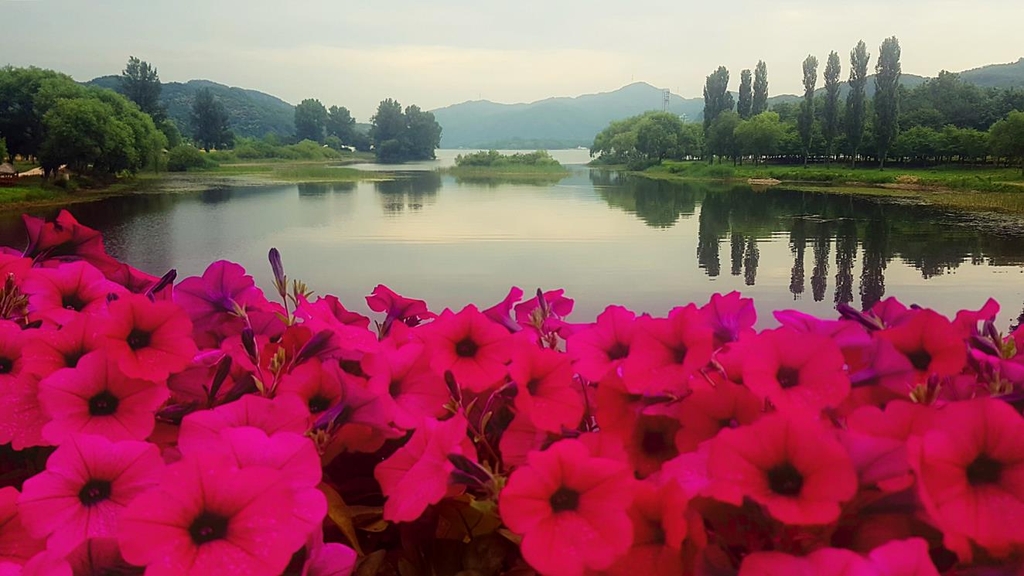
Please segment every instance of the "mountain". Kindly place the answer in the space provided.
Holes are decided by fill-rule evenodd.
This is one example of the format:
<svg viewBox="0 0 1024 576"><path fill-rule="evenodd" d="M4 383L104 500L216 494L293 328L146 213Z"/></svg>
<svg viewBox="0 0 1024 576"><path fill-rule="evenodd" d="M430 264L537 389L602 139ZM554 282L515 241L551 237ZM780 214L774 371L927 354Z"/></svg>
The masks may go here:
<svg viewBox="0 0 1024 576"><path fill-rule="evenodd" d="M664 90L642 82L637 82L614 91L569 98L552 98L524 104L502 104L481 100L464 102L432 111L443 129L441 146L445 148L546 148L590 146L595 135L606 127L610 122L652 110L662 110L664 105ZM982 87L1008 88L1024 86L1024 57L1014 63L990 65L962 72L961 78ZM692 121L700 121L703 115L703 98L684 98L671 93L668 110ZM900 81L906 88L913 88L927 81L927 77L904 73ZM783 94L769 97L769 107L779 103L800 101L799 95ZM873 75L868 78L865 91L870 99L875 90ZM849 87L844 81L841 86L841 98L845 99Z"/></svg>
<svg viewBox="0 0 1024 576"><path fill-rule="evenodd" d="M960 73L962 80L984 87L1011 88L1009 87L1024 88L1024 57L1013 63L990 65L965 71Z"/></svg>
<svg viewBox="0 0 1024 576"><path fill-rule="evenodd" d="M230 129L238 136L261 138L269 132L285 138L294 134L294 106L276 97L257 91L227 86L206 80L191 80L185 83L174 82L162 83L161 104L166 108L168 115L184 134L191 131L190 113L196 92L203 88L209 88L218 100L223 103L228 113ZM117 91L120 90L119 76L103 76L86 83Z"/></svg>
<svg viewBox="0 0 1024 576"><path fill-rule="evenodd" d="M500 104L487 101L470 101L431 111L443 128L441 146L445 148L487 148L499 143L513 143L517 141L547 141L561 143L562 147L589 146L598 132L606 127L610 121L635 115L650 110L662 110L664 102L664 91L641 81L610 92L573 97L551 98L527 104ZM703 99L687 99L671 94L668 110L695 120L703 110Z"/></svg>

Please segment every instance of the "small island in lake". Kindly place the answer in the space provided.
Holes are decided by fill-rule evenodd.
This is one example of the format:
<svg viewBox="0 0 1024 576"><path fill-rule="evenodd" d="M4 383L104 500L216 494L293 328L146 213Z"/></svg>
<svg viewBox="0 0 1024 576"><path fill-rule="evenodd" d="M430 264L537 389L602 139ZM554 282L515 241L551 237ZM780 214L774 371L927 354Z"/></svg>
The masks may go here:
<svg viewBox="0 0 1024 576"><path fill-rule="evenodd" d="M444 173L455 176L458 180L475 181L495 180L525 182L540 182L548 183L560 180L569 174L569 170L560 163L547 152L543 150L505 154L495 150L490 150L458 155L455 159L455 166L443 169Z"/></svg>

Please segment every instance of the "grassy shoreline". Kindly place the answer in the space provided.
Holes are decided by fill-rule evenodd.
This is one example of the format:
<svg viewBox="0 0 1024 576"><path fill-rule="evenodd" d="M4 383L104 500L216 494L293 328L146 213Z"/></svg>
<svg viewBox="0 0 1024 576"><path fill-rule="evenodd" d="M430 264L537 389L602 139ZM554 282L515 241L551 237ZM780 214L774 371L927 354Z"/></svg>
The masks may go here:
<svg viewBox="0 0 1024 576"><path fill-rule="evenodd" d="M599 169L620 170L640 177L669 181L708 181L744 184L751 180L776 179L783 188L816 193L857 195L883 197L959 210L994 211L1019 215L1024 214L1024 180L1017 169L944 167L920 169L889 168L883 171L867 167L853 169L837 166L831 168L819 167L805 168L798 166L745 166L709 165L702 162L668 162L642 171L631 171L621 166L594 166Z"/></svg>
<svg viewBox="0 0 1024 576"><path fill-rule="evenodd" d="M272 161L222 164L208 169L184 172L142 173L107 184L99 184L70 191L49 183L44 184L39 176L20 179L17 186L0 187L0 212L10 212L28 209L54 207L134 194L163 193L194 193L226 186L257 186L273 184L334 183L387 180L393 177L387 173L362 171L343 166L363 160L357 159L348 162Z"/></svg>

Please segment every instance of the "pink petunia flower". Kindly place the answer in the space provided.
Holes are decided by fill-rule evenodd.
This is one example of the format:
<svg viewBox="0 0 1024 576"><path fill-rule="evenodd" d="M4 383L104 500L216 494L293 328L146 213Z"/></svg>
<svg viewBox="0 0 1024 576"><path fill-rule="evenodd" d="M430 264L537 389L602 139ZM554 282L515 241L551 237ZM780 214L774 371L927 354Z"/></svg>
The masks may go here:
<svg viewBox="0 0 1024 576"><path fill-rule="evenodd" d="M672 309L667 318L640 317L637 321L628 357L623 364L623 376L628 389L635 393L660 393L682 394L686 389L690 376L709 362L711 358L713 339L711 327L704 320L695 305Z"/></svg>
<svg viewBox="0 0 1024 576"><path fill-rule="evenodd" d="M457 314L446 311L427 327L423 328L419 334L426 344L431 358L431 367L438 375L450 370L459 384L472 392L482 392L492 387L506 377L506 364L510 358L511 347L510 334L506 329L487 318L471 304Z"/></svg>
<svg viewBox="0 0 1024 576"><path fill-rule="evenodd" d="M0 320L0 391L5 386L9 385L19 378L26 367L26 363L23 359L23 350L28 339L24 335L20 326L11 321Z"/></svg>
<svg viewBox="0 0 1024 576"><path fill-rule="evenodd" d="M48 459L45 471L26 480L18 505L27 530L34 536L47 539L47 548L66 555L89 538L116 537L118 516L136 496L156 485L163 470L163 463L158 448L153 444L132 441L112 442L100 436L74 435L62 444Z"/></svg>
<svg viewBox="0 0 1024 576"><path fill-rule="evenodd" d="M36 331L34 337L27 339L23 352L27 368L42 379L64 368L75 368L79 360L87 354L100 349L104 342L99 333L103 318L87 315L79 315L57 330L48 329Z"/></svg>
<svg viewBox="0 0 1024 576"><path fill-rule="evenodd" d="M512 333L521 331L523 328L512 316L513 307L521 300L524 294L523 290L518 287L513 286L503 300L493 306L482 311L482 313L493 321L503 326Z"/></svg>
<svg viewBox="0 0 1024 576"><path fill-rule="evenodd" d="M919 437L911 437L908 442L910 464L918 478L918 489L924 506L935 525L944 533L946 546L967 561L971 556L970 541L998 556L1006 555L1012 547L1024 544L1024 534L1007 526L1007 519L1024 517L1024 487L1020 480L1024 474L1024 419L1009 405L999 400L983 399L949 404L936 414L930 431Z"/></svg>
<svg viewBox="0 0 1024 576"><path fill-rule="evenodd" d="M104 537L102 538L92 538L83 542L71 552L66 555L50 550L43 554L38 555L26 564L23 576L48 576L101 575L133 576L143 574L144 568L132 565L125 561L121 554L116 537Z"/></svg>
<svg viewBox="0 0 1024 576"><path fill-rule="evenodd" d="M362 365L369 376L368 389L383 399L392 403L393 416L395 425L404 429L414 429L426 418L442 418L447 412L445 406L451 398L442 376L430 369L430 360L424 353L425 347L420 343L411 343L397 348L386 340L378 351L363 358Z"/></svg>
<svg viewBox="0 0 1024 576"><path fill-rule="evenodd" d="M24 255L33 259L37 262L56 265L60 263L81 260L88 262L104 273L117 267L118 263L106 253L103 243L102 235L97 231L80 224L67 210L62 210L52 222L27 215L22 216L29 239L29 245Z"/></svg>
<svg viewBox="0 0 1024 576"><path fill-rule="evenodd" d="M939 572L929 558L927 542L919 537L906 540L893 540L871 551L867 558L845 549L827 548L819 549L802 558L779 552L755 552L744 559L739 572L739 576L775 576L783 574L795 576L939 576Z"/></svg>
<svg viewBox="0 0 1024 576"><path fill-rule="evenodd" d="M925 309L906 311L898 325L879 332L879 337L886 339L895 346L898 351L905 355L922 379L931 373L940 376L951 376L959 373L966 363L966 348L962 336L948 319L931 310Z"/></svg>
<svg viewBox="0 0 1024 576"><path fill-rule="evenodd" d="M696 450L699 444L714 437L723 429L740 427L756 421L761 415L763 404L747 388L723 379L712 385L700 379L694 379L698 382L692 387L692 393L679 404L677 415L681 425L675 438L675 443L680 452L690 452Z"/></svg>
<svg viewBox="0 0 1024 576"><path fill-rule="evenodd" d="M109 304L109 315L104 325L105 348L111 358L127 376L157 382L165 381L171 373L179 372L189 365L198 350L192 338L192 325L181 307L169 302L153 302L141 295L128 295Z"/></svg>
<svg viewBox="0 0 1024 576"><path fill-rule="evenodd" d="M575 369L582 377L595 382L600 381L609 371L619 368L629 354L636 323L636 314L623 307L619 306L609 306L597 317L595 325L580 330L571 336L566 343L568 353L573 360Z"/></svg>
<svg viewBox="0 0 1024 576"><path fill-rule="evenodd" d="M516 409L529 417L538 428L555 433L561 433L562 429L576 429L584 415L584 402L580 387L574 382L571 362L566 355L553 350L541 348L529 339L516 337L508 370L512 381L516 383L518 391L515 400Z"/></svg>
<svg viewBox="0 0 1024 576"><path fill-rule="evenodd" d="M102 352L94 352L83 357L74 368L63 369L46 378L39 386L39 400L44 410L52 420L43 427L43 437L52 442L62 442L74 433L95 434L114 440L143 440L152 432L155 423L154 413L168 397L169 393L165 385L146 380L129 378L121 372L117 365Z"/></svg>
<svg viewBox="0 0 1024 576"><path fill-rule="evenodd" d="M652 576L676 576L691 572L683 561L682 546L689 529L689 522L695 515L687 511L688 499L678 483L671 481L659 482L649 480L635 484L634 500L629 510L634 532L633 545L609 570L610 576L630 576L641 574Z"/></svg>
<svg viewBox="0 0 1024 576"><path fill-rule="evenodd" d="M449 475L456 469L448 459L449 455L460 455L475 461L476 455L475 448L466 433L467 425L466 419L458 415L443 422L432 419L425 419L406 444L375 468L374 475L387 499L384 508L384 518L396 522L408 522L417 519L429 505L435 504L451 492L457 494L462 490L450 484Z"/></svg>
<svg viewBox="0 0 1024 576"><path fill-rule="evenodd" d="M780 411L805 410L817 412L825 408L838 406L850 393L850 382L844 370L844 358L838 346L828 337L810 333L800 333L788 327L763 332L750 340L744 349L743 371L743 383L759 398L770 400Z"/></svg>
<svg viewBox="0 0 1024 576"><path fill-rule="evenodd" d="M851 460L840 444L822 423L783 414L771 414L745 427L722 430L710 444L707 468L710 479L709 494L718 500L739 506L746 497L764 506L769 514L783 523L794 525L810 525L827 524L836 520L840 513L840 504L851 499L857 491L857 477Z"/></svg>
<svg viewBox="0 0 1024 576"><path fill-rule="evenodd" d="M400 322L410 327L414 327L437 316L429 311L425 302L421 300L406 298L393 291L386 286L381 284L375 287L371 295L366 297L366 301L370 309L376 312L386 312L386 319L378 326L381 337L387 336L394 322Z"/></svg>
<svg viewBox="0 0 1024 576"><path fill-rule="evenodd" d="M341 380L338 374L339 370L326 369L318 360L311 360L301 365L282 377L275 390L275 396L294 396L306 404L310 414L314 419L330 408L338 404L343 399L343 389Z"/></svg>
<svg viewBox="0 0 1024 576"><path fill-rule="evenodd" d="M228 428L247 427L255 427L269 434L282 431L304 434L309 427L309 412L305 404L295 396L286 396L272 400L252 395L246 395L238 400L210 410L198 411L190 414L183 419L179 436L179 445L183 453L199 450L207 443L219 441L221 431Z"/></svg>
<svg viewBox="0 0 1024 576"><path fill-rule="evenodd" d="M311 533L319 528L326 513L326 502L322 494L317 498L305 498L308 492L298 492L281 479L282 472L261 466L239 468L232 457L206 452L198 455L185 455L182 460L168 467L158 487L143 494L131 502L120 519L118 540L125 559L134 564L147 566L146 573L156 576L221 574L280 574L288 564L294 552L301 548Z"/></svg>
<svg viewBox="0 0 1024 576"><path fill-rule="evenodd" d="M531 452L529 463L513 472L499 498L499 508L502 520L511 531L523 536L521 547L523 558L539 572L553 576L580 576L587 570L605 570L627 551L633 543L633 526L627 511L633 499L633 481L626 465L619 461L592 457L585 446L577 440L561 440L542 452Z"/></svg>
<svg viewBox="0 0 1024 576"><path fill-rule="evenodd" d="M23 523L24 519L18 508L17 503L20 494L15 487L0 487L0 564L7 563L21 566L38 553L45 549L45 540L30 536Z"/></svg>
<svg viewBox="0 0 1024 576"><path fill-rule="evenodd" d="M186 278L175 287L173 300L184 309L192 323L198 337L205 345L215 341L232 331L241 331L244 322L233 313L237 310L246 310L260 307L267 303L265 296L255 285L253 278L238 264L222 260L211 263L204 272L202 276Z"/></svg>
<svg viewBox="0 0 1024 576"><path fill-rule="evenodd" d="M705 320L712 328L715 340L716 348L727 343L736 341L743 337L753 334L757 316L752 299L743 297L739 292L734 291L724 295L717 293L711 296L709 303L699 309Z"/></svg>
<svg viewBox="0 0 1024 576"><path fill-rule="evenodd" d="M307 544L307 558L300 576L351 576L355 569L358 559L356 552L347 546L337 543L324 543L322 531L315 531Z"/></svg>
<svg viewBox="0 0 1024 576"><path fill-rule="evenodd" d="M95 314L106 309L108 295L122 296L128 293L123 287L106 279L102 273L88 263L79 261L62 264L55 268L34 268L22 284L22 291L29 295L29 310L32 318L41 319L56 325L64 325L81 313Z"/></svg>

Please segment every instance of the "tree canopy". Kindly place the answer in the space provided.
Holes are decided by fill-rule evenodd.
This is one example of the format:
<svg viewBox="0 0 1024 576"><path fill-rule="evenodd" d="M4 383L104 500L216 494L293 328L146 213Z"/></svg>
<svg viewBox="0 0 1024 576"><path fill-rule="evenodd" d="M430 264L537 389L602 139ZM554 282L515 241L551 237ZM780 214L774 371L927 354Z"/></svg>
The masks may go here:
<svg viewBox="0 0 1024 576"><path fill-rule="evenodd" d="M327 127L329 118L328 111L318 99L305 99L295 107L294 119L296 132L295 136L297 141L310 140L322 144L327 134Z"/></svg>
<svg viewBox="0 0 1024 576"><path fill-rule="evenodd" d="M137 105L111 90L79 85L68 76L48 70L6 67L0 70L0 136L6 140L9 154L38 158L47 174L65 164L80 172L104 173L133 172L140 170L166 146L166 138L156 127L150 115L141 111Z"/></svg>
<svg viewBox="0 0 1024 576"><path fill-rule="evenodd" d="M138 105L141 110L152 117L155 122L159 122L165 118L166 112L160 103L162 87L156 68L134 56L130 56L128 62L119 79L121 87L121 93Z"/></svg>
<svg viewBox="0 0 1024 576"><path fill-rule="evenodd" d="M377 162L396 163L414 160L430 160L435 158L435 150L440 144L441 128L431 112L422 111L418 106L412 105L406 108L404 112L400 103L389 98L379 104L377 112L371 119L370 137L374 145Z"/></svg>
<svg viewBox="0 0 1024 576"><path fill-rule="evenodd" d="M880 47L878 60L876 64L875 79L876 91L874 97L874 134L878 151L880 167L884 167L885 160L899 133L900 89L901 66L900 61L901 51L897 37L891 37L884 40Z"/></svg>
<svg viewBox="0 0 1024 576"><path fill-rule="evenodd" d="M612 123L596 136L590 150L591 156L598 156L604 164L625 164L634 168L645 167L665 159L679 159L697 157L701 155L702 129L699 124L686 124L676 115L665 112L653 111Z"/></svg>
<svg viewBox="0 0 1024 576"><path fill-rule="evenodd" d="M704 89L704 128L706 133L716 117L724 111L733 109L734 103L732 95L728 92L729 72L726 67L722 66L707 77Z"/></svg>
<svg viewBox="0 0 1024 576"><path fill-rule="evenodd" d="M222 103L217 99L209 89L202 89L197 92L192 108L193 139L199 146L208 151L212 149L228 148L232 145L234 137L229 129L227 113Z"/></svg>
<svg viewBox="0 0 1024 576"><path fill-rule="evenodd" d="M851 52L850 56L851 64L850 74L848 83L850 88L846 102L846 136L852 163L855 164L863 139L866 119L866 91L867 73L870 57L867 51L866 44L861 40Z"/></svg>
<svg viewBox="0 0 1024 576"><path fill-rule="evenodd" d="M766 64L762 61L759 61L755 68L754 76L751 115L756 115L767 110L768 88L768 73Z"/></svg>
<svg viewBox="0 0 1024 576"><path fill-rule="evenodd" d="M1007 117L993 124L989 131L990 145L994 154L1015 160L1020 164L1022 175L1024 175L1024 112L1018 111L1009 112Z"/></svg>
<svg viewBox="0 0 1024 576"><path fill-rule="evenodd" d="M741 73L741 80L738 94L737 111L743 119L748 119L752 114L752 78L750 69L744 69Z"/></svg>

